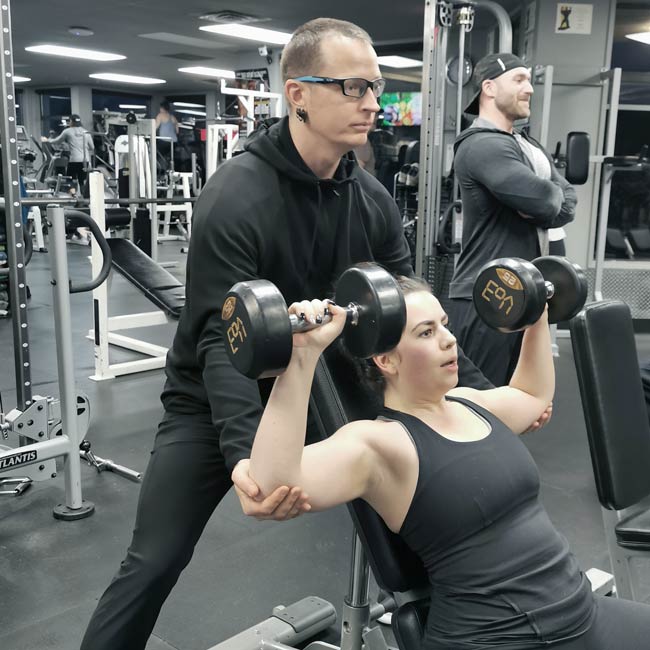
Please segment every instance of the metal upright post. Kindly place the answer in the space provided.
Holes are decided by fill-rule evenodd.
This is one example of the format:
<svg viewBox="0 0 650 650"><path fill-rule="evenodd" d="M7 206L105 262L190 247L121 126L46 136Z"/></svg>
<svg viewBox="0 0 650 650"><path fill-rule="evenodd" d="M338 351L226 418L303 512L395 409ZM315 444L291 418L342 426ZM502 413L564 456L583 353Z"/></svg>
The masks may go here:
<svg viewBox="0 0 650 650"><path fill-rule="evenodd" d="M147 125L150 147L149 152L150 182L147 188L147 198L153 199L157 199L157 153L156 126L155 119L143 121ZM158 261L158 235L159 227L157 202L148 204L149 209L151 233L151 257L154 261Z"/></svg>
<svg viewBox="0 0 650 650"><path fill-rule="evenodd" d="M139 146L139 139L132 124L128 125L128 154L129 176L129 198L133 199L137 198L141 198L139 192L139 183L137 158L137 149ZM129 233L130 240L134 241L134 224L136 216L137 205L134 204L129 206L131 217Z"/></svg>
<svg viewBox="0 0 650 650"><path fill-rule="evenodd" d="M596 242L595 263L594 298L597 301L603 301L603 296L602 289L607 230L612 179L615 171L612 165L603 163L601 172L600 193L600 204L598 214L598 225Z"/></svg>
<svg viewBox="0 0 650 650"><path fill-rule="evenodd" d="M550 124L551 102L553 90L553 82L554 68L551 64L543 67L544 68L542 113L540 132L540 143L543 147L548 149L548 140Z"/></svg>
<svg viewBox="0 0 650 650"><path fill-rule="evenodd" d="M453 13L453 7L451 3L434 0L427 0L425 8L424 29L424 52L422 89L423 99L422 121L420 139L420 187L421 197L416 239L416 273L421 276L425 275L427 260L432 255L436 232L440 203L441 166L444 130L445 98L445 86L444 75L440 70L444 66L447 44L447 37Z"/></svg>
<svg viewBox="0 0 650 650"><path fill-rule="evenodd" d="M465 56L465 41L466 33L472 30L474 21L474 8L469 7L462 7L459 14L459 30L458 77L456 116L456 135L459 135L461 131L463 110L463 80L465 68L464 62Z"/></svg>
<svg viewBox="0 0 650 650"><path fill-rule="evenodd" d="M77 400L75 384L71 310L70 303L70 285L67 258L64 207L51 205L47 209L48 221L52 224L51 239L51 270L58 374L63 432L69 440L68 453L64 455L64 468L66 503L58 505L54 510L54 517L58 519L71 520L87 517L94 511L94 504L82 501L79 448L80 442L79 438L77 412Z"/></svg>
<svg viewBox="0 0 650 650"><path fill-rule="evenodd" d="M460 9L458 21L460 30L459 35L458 74L456 117L456 136L458 136L462 130L463 100L463 79L465 67L464 63L465 55L465 41L466 33L471 31L473 27L475 14L473 7L467 6ZM462 238L462 213L458 212L455 209L453 213L452 240L460 242ZM456 175L454 175L453 184L453 201L459 198L459 184Z"/></svg>
<svg viewBox="0 0 650 650"><path fill-rule="evenodd" d="M368 595L369 591L369 565L361 541L355 532L352 542L351 566L349 587L342 618L341 650L362 650L363 632L369 621L370 608Z"/></svg>
<svg viewBox="0 0 650 650"><path fill-rule="evenodd" d="M0 140L2 151L2 167L4 183L7 248L9 271L9 291L13 325L14 357L18 409L25 410L32 402L31 368L27 316L27 294L22 216L20 200L16 123L16 108L13 75L13 52L11 34L10 0L3 0L0 10L0 87L2 94L0 101Z"/></svg>
<svg viewBox="0 0 650 650"><path fill-rule="evenodd" d="M596 300L602 300L602 287L603 279L607 228L608 222L611 185L614 172L612 166L603 162L601 166L599 216L596 235L594 296ZM615 68L602 75L607 84L606 92L609 96L609 108L607 116L607 128L604 147L604 154L605 158L614 156L617 124L619 107L620 89L622 68ZM603 100L603 110L607 111L607 101Z"/></svg>

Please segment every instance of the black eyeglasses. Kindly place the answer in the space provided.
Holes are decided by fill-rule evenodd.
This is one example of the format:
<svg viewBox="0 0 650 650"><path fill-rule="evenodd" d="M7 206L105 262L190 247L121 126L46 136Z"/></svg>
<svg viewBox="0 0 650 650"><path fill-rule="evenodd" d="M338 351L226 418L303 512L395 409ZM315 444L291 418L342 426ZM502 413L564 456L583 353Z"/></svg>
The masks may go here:
<svg viewBox="0 0 650 650"><path fill-rule="evenodd" d="M301 81L309 83L330 84L336 84L340 86L343 94L350 97L359 98L363 98L370 87L375 98L379 98L385 89L386 79L380 78L371 81L361 78L349 78L343 79L315 76L303 76L295 78L296 81Z"/></svg>

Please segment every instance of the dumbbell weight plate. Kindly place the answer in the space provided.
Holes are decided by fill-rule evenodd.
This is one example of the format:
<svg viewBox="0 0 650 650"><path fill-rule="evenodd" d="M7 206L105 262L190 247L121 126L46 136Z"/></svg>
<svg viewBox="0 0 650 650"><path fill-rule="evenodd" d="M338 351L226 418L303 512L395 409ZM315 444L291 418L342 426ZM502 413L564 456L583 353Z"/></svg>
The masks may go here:
<svg viewBox="0 0 650 650"><path fill-rule="evenodd" d="M357 325L347 324L343 334L345 346L351 354L359 358L366 358L389 351L398 344L406 323L406 309L404 297L395 279L381 267L374 265L364 265L350 268L341 275L336 288L336 303L342 306L354 303L359 306L359 321Z"/></svg>
<svg viewBox="0 0 650 650"><path fill-rule="evenodd" d="M480 317L490 326L502 332L511 332L518 331L537 321L543 312L546 301L547 292L542 274L527 261L516 258L501 258L492 261L483 266L479 272L473 288L473 299L475 308Z"/></svg>
<svg viewBox="0 0 650 650"><path fill-rule="evenodd" d="M253 379L277 376L283 372L290 362L293 346L291 326L287 313L288 308L282 295L272 283L265 280L256 280L237 283L232 287L223 304L221 315L223 322L223 333L226 350L234 367L243 374Z"/></svg>
<svg viewBox="0 0 650 650"><path fill-rule="evenodd" d="M548 300L549 312L548 310L549 323L555 323L570 320L580 311L586 301L588 293L588 285L586 277L582 269L565 258L558 256L545 256L533 260L532 264L539 269L545 280L550 282L554 285L555 291L553 297Z"/></svg>

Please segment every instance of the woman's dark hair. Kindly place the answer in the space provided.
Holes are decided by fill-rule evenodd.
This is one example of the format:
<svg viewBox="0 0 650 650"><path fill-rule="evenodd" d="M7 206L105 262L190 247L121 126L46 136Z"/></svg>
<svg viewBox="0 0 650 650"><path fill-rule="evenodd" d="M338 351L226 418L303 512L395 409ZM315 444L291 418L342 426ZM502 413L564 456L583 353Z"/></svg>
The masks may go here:
<svg viewBox="0 0 650 650"><path fill-rule="evenodd" d="M161 108L168 112L172 112L171 111L170 103L166 100L165 100L161 102L160 103L160 108Z"/></svg>
<svg viewBox="0 0 650 650"><path fill-rule="evenodd" d="M383 406L383 396L386 385L385 377L374 362L372 358L366 359L361 359L353 357L348 353L343 352L351 361L356 371L360 381L371 399L376 403ZM395 279L402 292L405 296L413 293L422 292L433 293L431 287L424 279L417 277L410 277L397 275Z"/></svg>

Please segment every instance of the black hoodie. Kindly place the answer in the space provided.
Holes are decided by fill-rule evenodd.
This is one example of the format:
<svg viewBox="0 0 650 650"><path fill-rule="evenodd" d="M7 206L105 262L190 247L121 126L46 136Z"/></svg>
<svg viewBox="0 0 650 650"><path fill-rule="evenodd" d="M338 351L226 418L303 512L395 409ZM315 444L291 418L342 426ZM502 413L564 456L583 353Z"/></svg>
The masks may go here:
<svg viewBox="0 0 650 650"><path fill-rule="evenodd" d="M397 206L380 183L356 164L353 156L343 157L333 179L319 180L302 160L291 140L287 119L268 121L245 141L245 152L222 165L203 189L194 209L192 238L187 263L187 299L166 364L167 383L161 399L167 411L179 413L210 413L228 466L232 468L238 460L248 457L262 410L257 383L241 375L231 366L223 345L220 310L226 293L235 282L260 278L274 282L289 304L299 299L330 296L334 282L344 270L355 263L374 260L395 273L411 275L410 256Z"/></svg>
<svg viewBox="0 0 650 650"><path fill-rule="evenodd" d="M540 255L537 228L547 229L563 226L575 218L576 191L556 170L552 161L541 145L525 134L521 134L548 157L551 167L551 179L547 180L537 177L528 159L512 134L499 129L472 126L459 135L454 145L455 151L454 168L459 184L463 206L462 248L450 287L450 297L470 299L475 279L480 268L490 260L503 257L516 257L531 260Z"/></svg>

